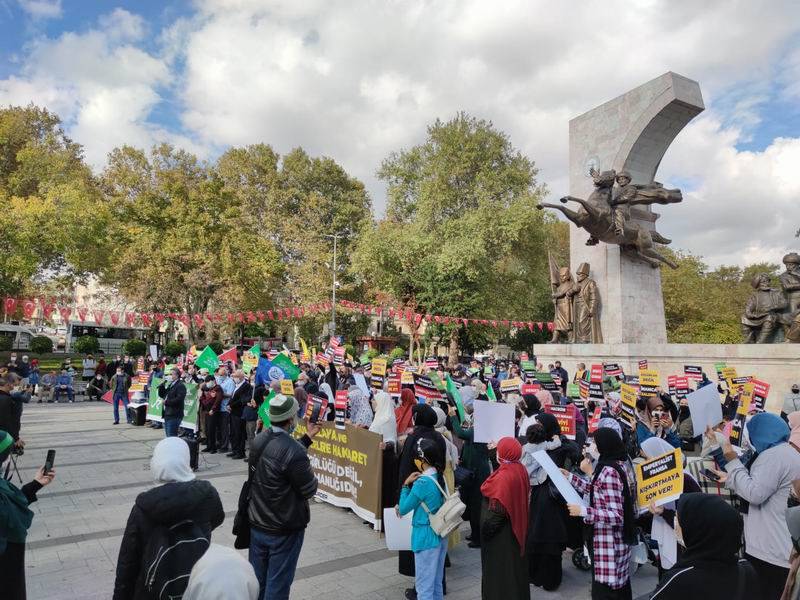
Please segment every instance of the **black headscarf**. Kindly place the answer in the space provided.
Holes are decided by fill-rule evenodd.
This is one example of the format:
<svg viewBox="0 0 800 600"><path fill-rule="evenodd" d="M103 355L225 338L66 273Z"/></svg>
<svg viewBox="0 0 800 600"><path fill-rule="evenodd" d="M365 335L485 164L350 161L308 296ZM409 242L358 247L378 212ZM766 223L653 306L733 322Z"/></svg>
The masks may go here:
<svg viewBox="0 0 800 600"><path fill-rule="evenodd" d="M329 384L331 390L335 393L338 388L338 375L335 366L332 361L329 365L329 371L325 374L324 381Z"/></svg>
<svg viewBox="0 0 800 600"><path fill-rule="evenodd" d="M593 503L595 483L604 467L609 467L616 471L623 485L623 541L628 544L633 544L636 538L634 504L626 473L621 463L627 462L627 455L625 445L617 432L610 428L598 428L594 433L594 439L599 455L599 459L595 467L590 494L590 504Z"/></svg>
<svg viewBox="0 0 800 600"><path fill-rule="evenodd" d="M442 455L446 457L446 443L443 437L435 428L438 418L432 407L426 404L415 404L412 410L412 421L415 429L406 437L398 463L399 489L410 474L416 470L413 460L417 457L417 440L422 439L430 439L438 445ZM440 473L440 485L443 481Z"/></svg>
<svg viewBox="0 0 800 600"><path fill-rule="evenodd" d="M677 502L678 519L686 549L676 567L682 568L695 565L699 562L714 561L734 566L738 560L737 554L742 542L743 521L739 513L719 496L701 493L683 494Z"/></svg>
<svg viewBox="0 0 800 600"><path fill-rule="evenodd" d="M550 440L554 437L560 436L561 432L560 426L556 417L548 413L539 413L536 418L538 423L539 423L543 426L547 440Z"/></svg>

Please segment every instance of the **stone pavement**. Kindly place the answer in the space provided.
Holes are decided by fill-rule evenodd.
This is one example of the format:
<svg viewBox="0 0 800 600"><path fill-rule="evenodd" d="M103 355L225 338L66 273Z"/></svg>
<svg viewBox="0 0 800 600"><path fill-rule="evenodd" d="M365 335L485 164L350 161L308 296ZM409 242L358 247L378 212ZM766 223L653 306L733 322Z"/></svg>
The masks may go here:
<svg viewBox="0 0 800 600"><path fill-rule="evenodd" d="M35 513L28 539L26 562L28 598L32 600L108 600L112 595L116 559L128 514L137 494L153 486L148 464L154 446L163 436L163 430L112 424L112 409L107 403L82 402L73 404L26 404L21 436L26 442L26 451L17 464L26 483L44 461L47 448L56 448L56 481L39 493L39 501L31 506ZM412 580L397 574L395 553L387 552L382 539L351 512L312 502L312 515L292 592L292 599L400 599ZM211 480L221 496L226 514L225 523L213 533L213 542L233 547L231 529L240 487L246 472L246 463L215 454L202 461L197 477ZM480 552L462 544L451 552L452 568L448 569L448 599L456 600L480 599ZM532 599L589 599L589 575L573 568L569 553L564 554L564 582L556 594L532 588ZM634 579L634 597L654 588L656 579L654 567L644 566Z"/></svg>

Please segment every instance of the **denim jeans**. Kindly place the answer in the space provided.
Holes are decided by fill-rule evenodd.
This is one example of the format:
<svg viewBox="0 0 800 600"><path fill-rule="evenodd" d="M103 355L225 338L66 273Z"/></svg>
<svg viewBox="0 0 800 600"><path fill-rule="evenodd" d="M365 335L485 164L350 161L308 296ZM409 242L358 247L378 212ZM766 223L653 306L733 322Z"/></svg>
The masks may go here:
<svg viewBox="0 0 800 600"><path fill-rule="evenodd" d="M119 422L119 401L123 402L126 419L129 423L130 421L127 414L128 401L127 394L117 395L119 394L114 394L113 399L113 406L114 422L117 423Z"/></svg>
<svg viewBox="0 0 800 600"><path fill-rule="evenodd" d="M181 422L181 418L165 418L164 421L164 425L165 437L177 437L179 428Z"/></svg>
<svg viewBox="0 0 800 600"><path fill-rule="evenodd" d="M249 561L253 567L260 586L258 600L288 600L291 586L295 575L296 567L303 542L305 530L289 535L270 535L252 526L249 553Z"/></svg>
<svg viewBox="0 0 800 600"><path fill-rule="evenodd" d="M74 393L73 388L69 387L65 390L63 390L59 387L55 388L54 398L55 402L59 402L62 393L67 395L69 402L74 402Z"/></svg>
<svg viewBox="0 0 800 600"><path fill-rule="evenodd" d="M418 600L443 600L443 575L447 546L447 538L443 538L438 547L414 553L415 571L415 587Z"/></svg>

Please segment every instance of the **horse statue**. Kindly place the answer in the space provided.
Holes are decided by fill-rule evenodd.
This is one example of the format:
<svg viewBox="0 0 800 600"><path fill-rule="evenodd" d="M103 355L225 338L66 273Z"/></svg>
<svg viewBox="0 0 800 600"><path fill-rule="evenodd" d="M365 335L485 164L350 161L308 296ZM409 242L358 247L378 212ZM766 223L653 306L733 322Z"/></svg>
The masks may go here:
<svg viewBox="0 0 800 600"><path fill-rule="evenodd" d="M556 204L542 203L537 205L537 209L552 208L558 210L577 226L586 230L591 235L586 245L595 245L600 241L610 244L616 244L635 257L656 268L662 263L674 269L678 266L655 249L654 243L670 244L671 240L664 237L656 231L630 219L624 219L624 226L615 225L615 210L628 210L627 206L634 205L669 204L683 201L680 190L666 189L656 183L649 185L627 185L620 189L623 193L613 196L613 186L618 174L613 170L600 172L593 169L589 172L593 179L595 189L586 200L569 196L560 198L560 203L575 202L581 206L575 211ZM622 196L627 199L618 201ZM621 207L622 201L626 206Z"/></svg>

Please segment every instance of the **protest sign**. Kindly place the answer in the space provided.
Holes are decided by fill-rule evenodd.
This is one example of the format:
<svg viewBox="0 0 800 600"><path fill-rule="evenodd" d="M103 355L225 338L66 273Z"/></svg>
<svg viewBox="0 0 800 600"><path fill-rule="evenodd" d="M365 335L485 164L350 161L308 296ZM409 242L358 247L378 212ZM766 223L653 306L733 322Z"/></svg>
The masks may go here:
<svg viewBox="0 0 800 600"><path fill-rule="evenodd" d="M257 367L260 354L260 348L257 344L245 351L242 356L242 370L249 375L251 371Z"/></svg>
<svg viewBox="0 0 800 600"><path fill-rule="evenodd" d="M515 378L507 379L501 381L500 384L501 393L518 393L522 384L522 380L516 376Z"/></svg>
<svg viewBox="0 0 800 600"><path fill-rule="evenodd" d="M636 411L636 404L638 397L636 389L632 386L628 384L622 384L620 392L620 414L619 416L623 423L627 425L631 430L635 430L637 418Z"/></svg>
<svg viewBox="0 0 800 600"><path fill-rule="evenodd" d="M523 372L526 379L529 380L534 379L536 370L536 365L534 361L526 360L521 360L520 367Z"/></svg>
<svg viewBox="0 0 800 600"><path fill-rule="evenodd" d="M413 511L401 517L397 516L396 508L392 507L383 509L383 522L386 540L386 545L388 550L393 551L411 550L411 542Z"/></svg>
<svg viewBox="0 0 800 600"><path fill-rule="evenodd" d="M702 379L702 366L684 365L684 373L687 378L692 379L699 381Z"/></svg>
<svg viewBox="0 0 800 600"><path fill-rule="evenodd" d="M660 386L660 381L659 372L654 369L639 370L639 387L640 385L639 393L643 396L654 396L658 394L658 389Z"/></svg>
<svg viewBox="0 0 800 600"><path fill-rule="evenodd" d="M416 397L423 400L429 404L442 399L442 394L433 383L429 377L420 374L412 373Z"/></svg>
<svg viewBox="0 0 800 600"><path fill-rule="evenodd" d="M728 365L724 362L718 362L713 364L717 375L717 380L721 381L725 379L723 375L723 370Z"/></svg>
<svg viewBox="0 0 800 600"><path fill-rule="evenodd" d="M146 413L146 419L152 421L159 422L163 422L163 401L158 394L158 388L163 381L161 378L154 378L150 390L148 400L148 407Z"/></svg>
<svg viewBox="0 0 800 600"><path fill-rule="evenodd" d="M615 363L603 363L603 367L605 376L612 377L620 381L624 380L624 374L623 370L619 364Z"/></svg>
<svg viewBox="0 0 800 600"><path fill-rule="evenodd" d="M386 376L387 368L387 360L384 358L374 358L371 363L370 382L370 386L375 389L382 390Z"/></svg>
<svg viewBox="0 0 800 600"><path fill-rule="evenodd" d="M289 396L294 396L294 386L292 381L288 379L280 379L280 390L281 394Z"/></svg>
<svg viewBox="0 0 800 600"><path fill-rule="evenodd" d="M603 379L603 374L604 370L602 364L592 364L590 371L590 377L589 379L590 383L602 383Z"/></svg>
<svg viewBox="0 0 800 600"><path fill-rule="evenodd" d="M676 388L677 376L671 375L667 377L668 385L668 391L670 395L674 397L676 394Z"/></svg>
<svg viewBox="0 0 800 600"><path fill-rule="evenodd" d="M197 415L198 417L200 389L199 385L192 383L185 383L186 393L184 404L184 414L180 426L186 429L190 429L194 431L198 431Z"/></svg>
<svg viewBox="0 0 800 600"><path fill-rule="evenodd" d="M580 379L578 383L580 398L583 400L587 400L590 396L590 383L585 379Z"/></svg>
<svg viewBox="0 0 800 600"><path fill-rule="evenodd" d="M237 348L234 346L229 349L218 356L219 364L224 364L229 361L235 364L237 363L238 357Z"/></svg>
<svg viewBox="0 0 800 600"><path fill-rule="evenodd" d="M387 392L393 397L399 397L401 393L401 377L399 373L391 372L388 377L387 388Z"/></svg>
<svg viewBox="0 0 800 600"><path fill-rule="evenodd" d="M770 388L770 384L757 379L752 379L751 382L753 386L753 391L752 402L758 411L764 411Z"/></svg>
<svg viewBox="0 0 800 600"><path fill-rule="evenodd" d="M574 440L576 436L576 408L573 404L563 406L550 404L545 407L545 412L556 417L561 429L561 434L570 439Z"/></svg>
<svg viewBox="0 0 800 600"><path fill-rule="evenodd" d="M559 391L559 388L556 384L551 374L546 372L537 371L534 375L535 380L540 384L542 389L553 392L555 391Z"/></svg>
<svg viewBox="0 0 800 600"><path fill-rule="evenodd" d="M154 344L150 344L149 347L149 351L150 357L152 361L158 361L158 346Z"/></svg>
<svg viewBox="0 0 800 600"><path fill-rule="evenodd" d="M675 393L676 399L681 400L686 398L689 391L689 387L688 378L684 376L685 377L676 377L676 388Z"/></svg>
<svg viewBox="0 0 800 600"><path fill-rule="evenodd" d="M335 413L334 423L336 428L341 430L345 430L345 422L347 417L348 399L348 394L347 390L337 390L335 394L335 399L334 403Z"/></svg>
<svg viewBox="0 0 800 600"><path fill-rule="evenodd" d="M720 377L720 381L724 380L728 381L737 377L737 371L735 367L728 367L726 366L721 368L718 372Z"/></svg>
<svg viewBox="0 0 800 600"><path fill-rule="evenodd" d="M406 369L401 372L400 381L402 385L414 385L414 372L409 369Z"/></svg>
<svg viewBox="0 0 800 600"><path fill-rule="evenodd" d="M529 356L527 352L521 352L520 355L520 361L527 361L529 360Z"/></svg>
<svg viewBox="0 0 800 600"><path fill-rule="evenodd" d="M646 370L648 369L648 360L646 359L642 359L644 360L639 360L638 363L639 371Z"/></svg>
<svg viewBox="0 0 800 600"><path fill-rule="evenodd" d="M687 395L686 398L691 416L693 429L693 436L696 437L702 435L708 426L715 427L723 421L722 412L719 394L715 386L711 385L707 385Z"/></svg>
<svg viewBox="0 0 800 600"><path fill-rule="evenodd" d="M527 383L522 385L520 389L520 393L524 396L525 395L535 395L535 391L541 390L541 386L537 383L531 383L529 384Z"/></svg>
<svg viewBox="0 0 800 600"><path fill-rule="evenodd" d="M599 421L601 417L602 407L598 406L595 409L592 415L589 420L588 427L588 433L591 435L598 429Z"/></svg>
<svg viewBox="0 0 800 600"><path fill-rule="evenodd" d="M586 507L586 503L583 499L564 476L561 471L549 456L546 451L533 452L532 456L545 471L554 485L567 503Z"/></svg>
<svg viewBox="0 0 800 600"><path fill-rule="evenodd" d="M680 449L675 450L646 461L635 466L636 472L638 505L640 512L647 511L650 502L653 501L657 507L678 499L683 490L683 466L682 453Z"/></svg>
<svg viewBox="0 0 800 600"><path fill-rule="evenodd" d="M334 349L333 360L334 364L338 366L344 364L345 354L345 346L340 346Z"/></svg>
<svg viewBox="0 0 800 600"><path fill-rule="evenodd" d="M571 383L567 383L567 397L574 399L581 397L580 388L579 384Z"/></svg>
<svg viewBox="0 0 800 600"><path fill-rule="evenodd" d="M504 437L514 437L515 413L515 407L510 404L477 400L474 403L474 442L479 443L497 442Z"/></svg>
<svg viewBox="0 0 800 600"><path fill-rule="evenodd" d="M323 422L319 433L313 438L313 442L307 452L310 463L318 482L316 497L323 501L338 507L349 508L361 518L372 523L375 529L380 529L382 516L381 501L381 491L383 455L380 445L383 436L348 424L340 428L329 422ZM299 423L294 435L297 439L307 432L305 423Z"/></svg>
<svg viewBox="0 0 800 600"><path fill-rule="evenodd" d="M265 428L270 426L271 422L269 416L269 403L271 399L275 396L274 390L270 390L268 394L264 399L257 411L257 413Z"/></svg>
<svg viewBox="0 0 800 600"><path fill-rule="evenodd" d="M308 422L312 423L316 423L324 419L328 408L328 401L327 397L322 397L309 394L306 406L305 417Z"/></svg>

